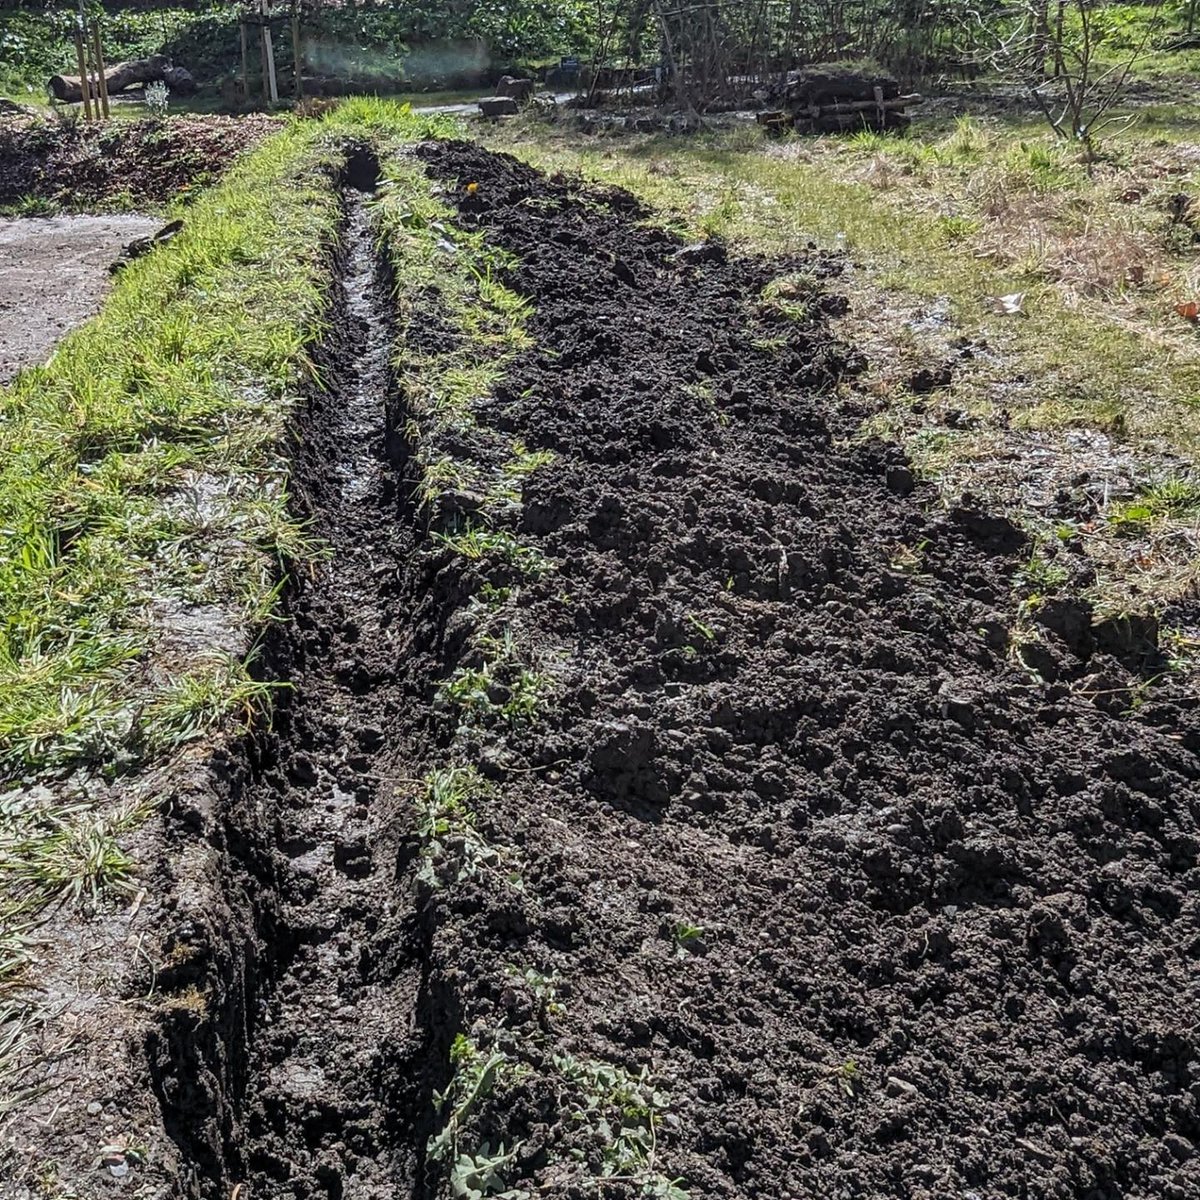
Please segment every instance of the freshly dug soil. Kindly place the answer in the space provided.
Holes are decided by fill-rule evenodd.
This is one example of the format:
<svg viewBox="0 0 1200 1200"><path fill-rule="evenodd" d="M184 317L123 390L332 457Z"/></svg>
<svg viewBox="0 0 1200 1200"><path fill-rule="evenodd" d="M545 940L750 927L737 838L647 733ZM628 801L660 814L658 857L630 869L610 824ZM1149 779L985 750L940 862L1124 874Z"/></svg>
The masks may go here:
<svg viewBox="0 0 1200 1200"><path fill-rule="evenodd" d="M409 354L453 352L457 342L432 293L424 319L393 329L388 272L373 265L369 208L352 195L331 333L314 360L324 384L298 426L294 487L334 557L294 582L264 655L269 671L294 683L247 763L230 765L224 807L171 812L182 839L200 828L220 856L223 896L168 919L162 1021L148 1049L167 1128L190 1167L178 1190L199 1200L225 1200L237 1188L273 1200L426 1200L466 1195L614 1197L1185 1200L1200 1193L1195 1034L1200 730L1195 696L1145 681L1160 668L1152 622L1095 625L1080 604L1046 606L1037 642L1012 640L1012 577L1028 547L1009 521L965 507L945 513L894 448L853 439L855 355L829 335L837 261L732 259L719 243L684 246L624 191L595 191L462 142L420 148L466 227L512 258L488 270L534 305L526 349L464 419L436 433L388 369L390 339L403 335ZM492 502L462 486L418 506L422 464L456 465L463 479L504 481ZM457 803L421 813L428 775L448 768L479 773ZM1119 714L1135 688L1146 697L1133 718ZM463 553L470 513L479 553Z"/></svg>
<svg viewBox="0 0 1200 1200"><path fill-rule="evenodd" d="M1159 686L1134 718L1112 716L1095 696L1097 677L1126 689L1153 657L1152 636L1093 635L1079 605L1055 610L1042 633L1043 681L1030 675L1010 641L1012 576L1027 548L1008 521L966 508L944 513L894 448L852 440L836 394L855 362L826 332L828 263L728 259L720 245L683 248L623 192L597 193L465 143L437 143L422 151L468 225L517 258L505 281L535 304L534 349L520 356L456 449L493 462L497 437L556 455L527 478L513 530L553 568L531 582L495 563L478 568L427 542L409 566L397 611L414 629L409 671L415 705L436 699L435 678L479 663L480 594L521 584L506 610L511 652L549 680L528 725L486 715L464 727L452 705L436 704L431 740L478 764L493 784L477 804L479 827L518 883L485 871L427 892L431 986L476 1042L525 1065L480 1101L457 1133L458 1150L518 1146L502 1180L558 1196L595 1196L606 1140L555 1054L647 1072L668 1097L647 1168L702 1197L1013 1197L1182 1200L1200 1193L1197 1055L1198 735L1196 697ZM779 276L790 276L791 315L761 297ZM553 978L555 1000L522 979ZM646 1175L602 1194L638 1194Z"/></svg>
<svg viewBox="0 0 1200 1200"><path fill-rule="evenodd" d="M118 198L135 205L167 202L188 189L205 186L221 176L237 156L279 126L265 115L238 117L183 117L69 125L42 119L0 122L0 205L12 205L29 198L77 209L100 205Z"/></svg>

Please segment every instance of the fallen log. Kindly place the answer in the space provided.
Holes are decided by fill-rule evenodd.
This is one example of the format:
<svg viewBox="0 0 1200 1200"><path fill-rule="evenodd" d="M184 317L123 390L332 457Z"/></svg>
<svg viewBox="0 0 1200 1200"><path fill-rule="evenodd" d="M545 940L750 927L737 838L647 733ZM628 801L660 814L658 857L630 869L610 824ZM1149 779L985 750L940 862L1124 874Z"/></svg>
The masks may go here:
<svg viewBox="0 0 1200 1200"><path fill-rule="evenodd" d="M127 61L110 66L104 74L109 94L122 91L133 86L163 80L170 69L169 59L161 55L155 55L147 58ZM47 85L50 92L57 100L68 103L81 101L84 97L80 76L56 75L50 78ZM96 85L93 79L90 91L95 95Z"/></svg>
<svg viewBox="0 0 1200 1200"><path fill-rule="evenodd" d="M821 104L799 105L793 110L795 115L816 117L826 114L864 112L874 110L882 110L901 109L920 102L923 96L914 93L891 98L849 101L842 100L830 101Z"/></svg>

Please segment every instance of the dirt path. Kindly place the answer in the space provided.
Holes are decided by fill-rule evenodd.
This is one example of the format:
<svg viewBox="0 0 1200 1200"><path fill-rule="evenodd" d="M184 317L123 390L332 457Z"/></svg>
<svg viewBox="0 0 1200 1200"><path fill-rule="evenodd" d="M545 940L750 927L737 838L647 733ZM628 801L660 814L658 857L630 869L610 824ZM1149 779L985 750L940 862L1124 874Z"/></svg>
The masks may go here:
<svg viewBox="0 0 1200 1200"><path fill-rule="evenodd" d="M152 234L163 223L155 218L132 215L107 216L62 216L43 218L0 219L0 384L9 382L21 368L42 363L65 334L98 311L112 283L107 269L131 240Z"/></svg>
<svg viewBox="0 0 1200 1200"><path fill-rule="evenodd" d="M268 651L272 673L292 682L246 788L233 800L228 821L230 885L249 902L257 937L246 949L244 1011L253 1035L219 1066L233 1082L234 1104L205 1126L191 1092L169 1114L169 1127L195 1166L190 1194L224 1200L235 1185L272 1200L362 1200L398 1196L413 1186L430 1105L423 1069L433 1057L415 1020L423 985L424 939L414 906L412 881L397 863L412 820L395 799L411 769L407 743L392 736L405 706L400 666L410 634L394 596L399 572L412 553L411 489L401 485L406 463L386 433L394 418L388 285L375 254L364 194L349 189L342 279L335 296L336 336L322 351L321 372L330 390L314 399L297 452L299 486L333 557L292 593L288 624L277 631Z"/></svg>

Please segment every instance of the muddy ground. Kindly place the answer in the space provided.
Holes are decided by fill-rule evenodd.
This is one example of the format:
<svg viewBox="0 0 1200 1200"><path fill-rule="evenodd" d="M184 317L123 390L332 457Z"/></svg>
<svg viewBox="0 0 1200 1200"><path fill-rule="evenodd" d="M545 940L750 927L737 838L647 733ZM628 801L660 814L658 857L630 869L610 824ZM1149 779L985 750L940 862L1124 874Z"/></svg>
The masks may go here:
<svg viewBox="0 0 1200 1200"><path fill-rule="evenodd" d="M79 211L107 205L148 207L182 197L217 180L239 154L279 127L271 118L259 114L241 117L218 116L128 120L88 124L78 120L42 118L0 120L0 207L34 201Z"/></svg>
<svg viewBox="0 0 1200 1200"><path fill-rule="evenodd" d="M828 332L839 301L836 259L739 260L717 243L685 247L628 193L592 191L465 143L435 143L419 152L465 226L514 256L502 279L532 303L533 348L520 353L466 424L430 436L389 369L392 280L374 253L368 205L350 188L332 336L315 357L329 391L315 394L296 434L296 493L335 556L294 584L264 653L265 669L295 685L256 744L213 764L220 797L172 795L155 894L167 893L157 1021L146 1043L153 1086L181 1163L177 1193L210 1199L363 1200L481 1194L618 1197L1186 1200L1200 1193L1196 1000L1200 716L1195 695L1164 677L1152 621L1096 624L1080 604L1046 605L1037 642L1014 645L1013 576L1029 549L1013 524L965 504L947 513L892 447L854 439L866 403L852 392L859 357ZM465 487L419 507L420 464L442 456L496 477L517 446L549 453L499 505ZM434 294L409 343L429 352L456 344ZM473 559L452 544L472 525L511 539ZM427 777L470 781L431 824ZM203 884L182 850L199 843L211 857Z"/></svg>
<svg viewBox="0 0 1200 1200"><path fill-rule="evenodd" d="M162 222L148 217L127 214L104 216L63 216L0 220L0 384L9 383L19 369L44 362L57 342L69 331L99 310L112 280L108 269L132 240L153 235Z"/></svg>

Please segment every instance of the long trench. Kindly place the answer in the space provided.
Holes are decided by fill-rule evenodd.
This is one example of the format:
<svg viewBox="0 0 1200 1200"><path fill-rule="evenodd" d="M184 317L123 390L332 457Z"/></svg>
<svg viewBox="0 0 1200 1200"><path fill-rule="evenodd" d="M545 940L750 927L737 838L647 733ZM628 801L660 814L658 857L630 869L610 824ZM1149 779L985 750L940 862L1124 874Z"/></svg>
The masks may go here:
<svg viewBox="0 0 1200 1200"><path fill-rule="evenodd" d="M227 969L239 976L198 1049L178 1029L153 1053L166 1123L185 1161L185 1193L200 1200L225 1200L235 1191L246 1200L371 1200L424 1195L421 1164L432 1117L430 1064L443 1059L424 974L428 936L419 916L411 871L412 823L402 797L413 770L405 735L407 630L401 593L415 538L400 401L390 365L393 340L389 270L375 250L371 216L372 164L360 154L351 160L344 196L345 219L329 334L316 359L322 386L309 397L294 452L294 487L330 553L312 572L294 579L285 598L286 618L270 637L264 666L270 676L288 681L270 731L252 748L251 763L231 785L224 832L222 889L231 911L217 918L232 943ZM185 1081L199 1076L222 1081L200 1090Z"/></svg>

